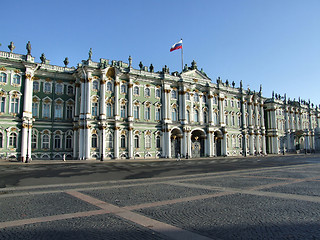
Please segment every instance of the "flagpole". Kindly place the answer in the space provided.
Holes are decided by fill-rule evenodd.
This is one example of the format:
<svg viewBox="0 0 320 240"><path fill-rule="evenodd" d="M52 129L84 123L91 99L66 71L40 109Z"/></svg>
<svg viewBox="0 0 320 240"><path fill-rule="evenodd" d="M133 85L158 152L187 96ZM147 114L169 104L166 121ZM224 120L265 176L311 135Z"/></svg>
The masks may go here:
<svg viewBox="0 0 320 240"><path fill-rule="evenodd" d="M184 67L183 62L183 42L181 37L182 44L181 53L182 69L182 73L183 71L183 65Z"/></svg>

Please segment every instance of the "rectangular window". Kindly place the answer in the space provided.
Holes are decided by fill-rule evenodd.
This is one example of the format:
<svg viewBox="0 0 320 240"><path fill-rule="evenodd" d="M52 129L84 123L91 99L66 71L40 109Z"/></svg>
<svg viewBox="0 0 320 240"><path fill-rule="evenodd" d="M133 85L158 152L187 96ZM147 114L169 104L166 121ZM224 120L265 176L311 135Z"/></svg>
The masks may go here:
<svg viewBox="0 0 320 240"><path fill-rule="evenodd" d="M139 119L139 107L138 106L134 106L134 119Z"/></svg>
<svg viewBox="0 0 320 240"><path fill-rule="evenodd" d="M17 98L12 98L11 103L11 113L18 113L18 111L19 99Z"/></svg>
<svg viewBox="0 0 320 240"><path fill-rule="evenodd" d="M51 83L47 82L45 82L44 85L44 92L48 92L46 93L51 92Z"/></svg>
<svg viewBox="0 0 320 240"><path fill-rule="evenodd" d="M1 97L0 100L0 112L4 113L5 111L5 102L6 98L5 97Z"/></svg>
<svg viewBox="0 0 320 240"><path fill-rule="evenodd" d="M73 106L71 105L67 105L66 110L66 118L68 119L72 119L73 115Z"/></svg>
<svg viewBox="0 0 320 240"><path fill-rule="evenodd" d="M47 103L43 105L43 117L46 118L50 118L50 104L47 104Z"/></svg>
<svg viewBox="0 0 320 240"><path fill-rule="evenodd" d="M126 116L126 110L125 105L121 105L120 112L120 116L121 118L125 118Z"/></svg>
<svg viewBox="0 0 320 240"><path fill-rule="evenodd" d="M55 106L55 118L57 118L61 119L62 117L62 105L58 104L56 105Z"/></svg>
<svg viewBox="0 0 320 240"><path fill-rule="evenodd" d="M32 116L34 117L38 117L38 108L39 104L37 102L33 102L32 105Z"/></svg>
<svg viewBox="0 0 320 240"><path fill-rule="evenodd" d="M56 94L62 94L63 92L63 84L62 83L58 83L56 86L56 91L55 89Z"/></svg>
<svg viewBox="0 0 320 240"><path fill-rule="evenodd" d="M155 119L156 121L160 121L160 118L161 114L160 116L161 112L161 109L160 108L156 108L156 114Z"/></svg>
<svg viewBox="0 0 320 240"><path fill-rule="evenodd" d="M94 117L98 116L98 103L97 102L93 102L92 105L92 116L96 116Z"/></svg>

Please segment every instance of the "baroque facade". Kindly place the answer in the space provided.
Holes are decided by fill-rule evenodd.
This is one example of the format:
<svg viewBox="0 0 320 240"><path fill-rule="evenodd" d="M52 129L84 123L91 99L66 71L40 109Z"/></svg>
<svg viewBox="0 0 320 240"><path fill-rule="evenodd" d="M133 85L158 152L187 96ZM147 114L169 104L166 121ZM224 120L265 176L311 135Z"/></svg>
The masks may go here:
<svg viewBox="0 0 320 240"><path fill-rule="evenodd" d="M131 56L127 63L102 59L98 63L91 60L91 50L87 60L83 60L77 67L68 68L68 58L64 60L65 67L51 65L43 54L40 58L41 62L37 64L31 54L31 46L28 42L26 55L13 53L13 43L9 45L10 52L0 51L0 146L2 157L14 156L24 161L31 159L61 159L64 153L68 159L170 158L178 156L191 158L200 157L229 156L264 154L276 154L304 150L313 151L320 150L320 110L309 102L290 100L278 95L268 98L262 97L262 91L257 92L241 87L235 87L235 83L224 82L219 78L214 82L192 61L190 68L186 65L181 73L171 73L166 65L160 72L154 72L154 66L146 67L140 62L139 69L133 69Z"/></svg>

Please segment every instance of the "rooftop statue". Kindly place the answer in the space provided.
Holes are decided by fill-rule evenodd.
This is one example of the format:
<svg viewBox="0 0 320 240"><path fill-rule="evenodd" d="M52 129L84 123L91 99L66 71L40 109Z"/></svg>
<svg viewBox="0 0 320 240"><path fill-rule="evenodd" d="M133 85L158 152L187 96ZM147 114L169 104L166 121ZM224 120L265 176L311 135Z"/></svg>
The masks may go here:
<svg viewBox="0 0 320 240"><path fill-rule="evenodd" d="M88 54L89 56L88 60L91 60L92 58L92 49L91 47Z"/></svg>
<svg viewBox="0 0 320 240"><path fill-rule="evenodd" d="M65 66L66 68L69 63L68 57L66 57L64 61L63 61Z"/></svg>
<svg viewBox="0 0 320 240"><path fill-rule="evenodd" d="M42 64L45 64L46 60L46 58L44 53L43 52L40 58Z"/></svg>
<svg viewBox="0 0 320 240"><path fill-rule="evenodd" d="M27 55L31 55L31 44L29 40L26 46L27 51Z"/></svg>
<svg viewBox="0 0 320 240"><path fill-rule="evenodd" d="M12 43L11 41L9 46L8 44L8 47L11 53L12 53L15 48L13 41Z"/></svg>

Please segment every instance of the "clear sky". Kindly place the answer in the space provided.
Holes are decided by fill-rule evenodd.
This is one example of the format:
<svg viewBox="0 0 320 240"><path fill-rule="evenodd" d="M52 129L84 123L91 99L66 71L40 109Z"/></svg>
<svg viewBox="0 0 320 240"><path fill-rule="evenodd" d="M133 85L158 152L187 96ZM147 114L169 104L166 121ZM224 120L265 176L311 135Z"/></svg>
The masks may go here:
<svg viewBox="0 0 320 240"><path fill-rule="evenodd" d="M32 54L38 62L42 52L52 64L63 66L64 57L69 57L70 66L74 66L82 60L88 58L88 50L92 48L94 62L102 58L128 62L128 56L132 55L134 68L138 68L139 61L148 66L152 63L157 71L166 65L173 71L181 71L181 51L168 52L171 46L183 37L184 61L189 65L194 58L199 68L204 70L214 82L219 75L224 80L235 81L237 87L242 79L244 87L258 91L261 83L264 97L270 97L273 90L282 95L286 93L291 99L300 97L320 105L320 0L134 0L111 1L107 0L75 1L12 0L2 1L0 19L1 24L0 37L0 51L9 51L7 47L12 40L17 48L13 52L25 54L27 40L32 42Z"/></svg>

